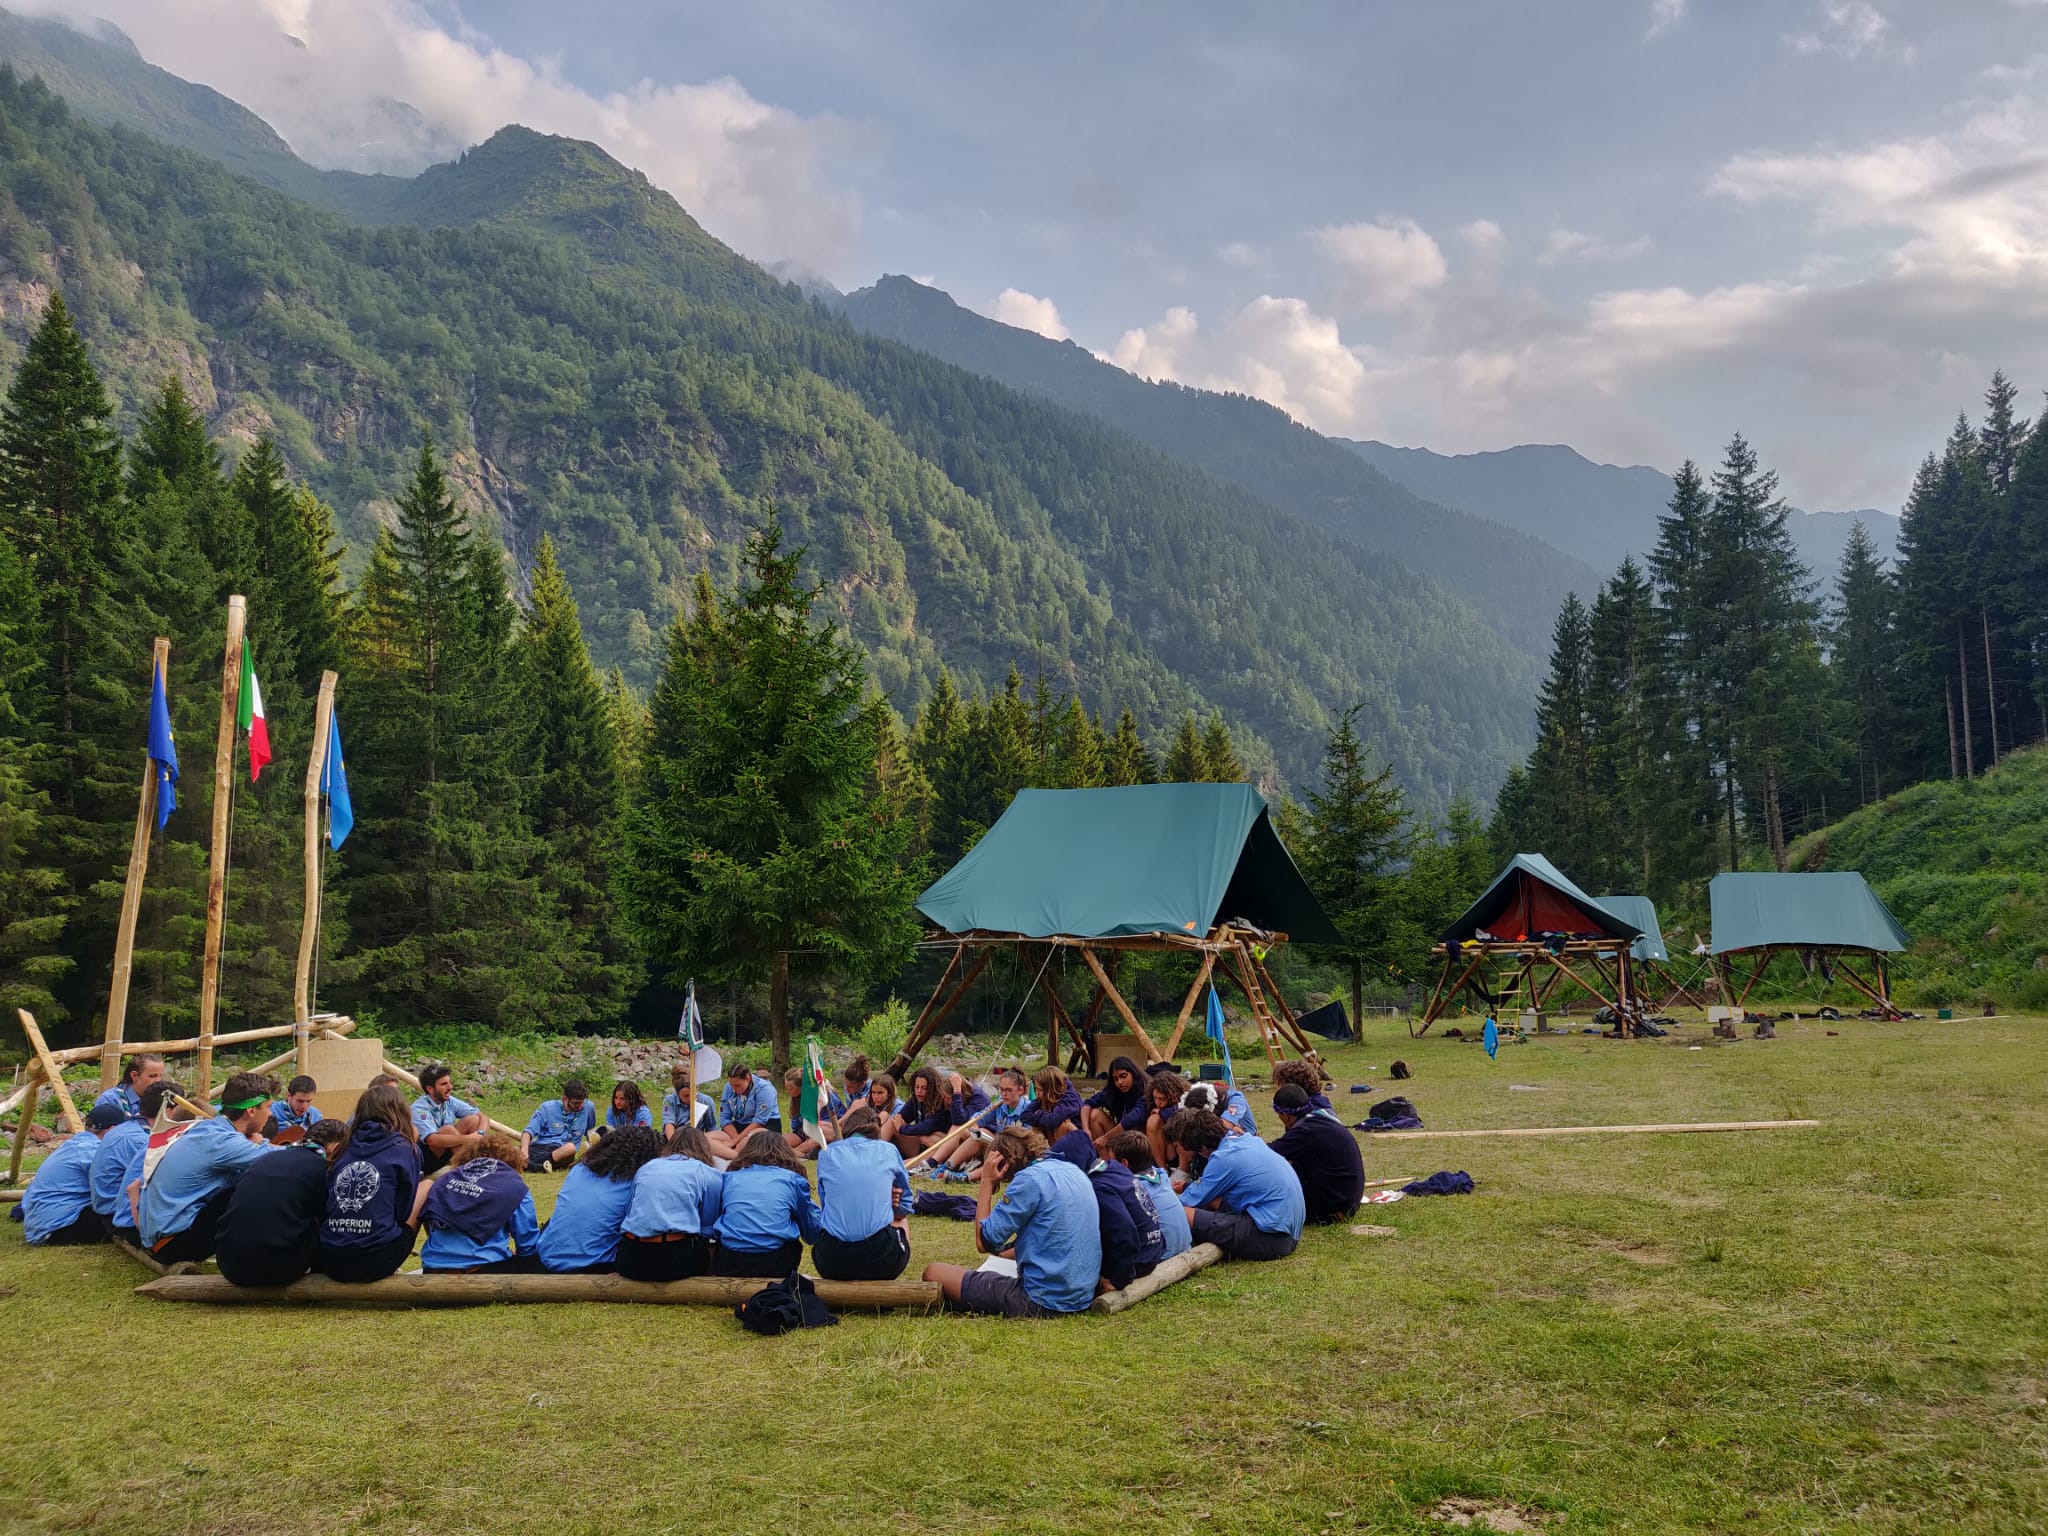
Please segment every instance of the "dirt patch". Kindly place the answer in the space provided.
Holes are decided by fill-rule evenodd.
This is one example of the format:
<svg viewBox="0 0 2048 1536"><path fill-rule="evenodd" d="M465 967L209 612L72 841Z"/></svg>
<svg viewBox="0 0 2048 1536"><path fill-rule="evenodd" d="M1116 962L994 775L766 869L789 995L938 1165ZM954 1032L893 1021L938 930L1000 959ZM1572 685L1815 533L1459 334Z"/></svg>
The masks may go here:
<svg viewBox="0 0 2048 1536"><path fill-rule="evenodd" d="M1543 1234L1578 1246L1616 1255L1630 1262L1644 1266L1669 1266L1677 1260L1667 1251L1649 1242L1608 1237L1569 1227L1550 1227L1543 1229Z"/></svg>
<svg viewBox="0 0 2048 1536"><path fill-rule="evenodd" d="M1530 1509L1507 1502L1462 1498L1448 1498L1426 1511L1426 1517L1447 1526L1493 1532L1500 1536L1513 1536L1517 1533L1540 1532L1553 1517L1547 1513Z"/></svg>
<svg viewBox="0 0 2048 1536"><path fill-rule="evenodd" d="M1398 1230L1388 1226L1369 1224L1361 1224L1350 1227L1352 1235L1364 1237L1378 1238L1398 1236Z"/></svg>

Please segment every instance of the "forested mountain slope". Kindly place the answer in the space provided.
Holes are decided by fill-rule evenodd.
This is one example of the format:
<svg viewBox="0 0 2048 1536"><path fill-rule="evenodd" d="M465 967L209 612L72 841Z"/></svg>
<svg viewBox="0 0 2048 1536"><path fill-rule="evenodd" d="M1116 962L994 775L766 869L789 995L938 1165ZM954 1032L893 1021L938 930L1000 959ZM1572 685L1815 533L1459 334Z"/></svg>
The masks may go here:
<svg viewBox="0 0 2048 1536"><path fill-rule="evenodd" d="M1486 793L1525 740L1534 666L1475 621L1470 610L1358 542L1334 537L1114 431L855 329L711 240L673 201L593 148L513 129L410 184L390 207L428 227L361 227L230 174L215 162L76 117L47 91L9 78L0 87L0 312L7 364L50 288L61 287L125 409L175 370L225 437L274 430L293 467L333 502L358 545L387 508L423 429L431 430L523 569L542 532L553 534L599 660L648 681L662 631L696 569L727 576L745 531L774 503L893 698L911 706L944 664L985 683L1041 666L1095 709L1129 705L1159 734L1185 709L1225 709L1252 751L1299 777L1336 708L1362 700L1361 726L1427 806L1461 785Z"/></svg>
<svg viewBox="0 0 2048 1536"><path fill-rule="evenodd" d="M1362 462L1346 445L1311 431L1260 400L1140 380L1069 342L1056 342L968 311L942 292L892 275L843 299L838 307L864 331L890 338L1108 422L1163 452L1224 478L1283 510L1428 576L1469 604L1480 620L1532 655L1543 654L1556 610L1568 590L1588 596L1599 583L1595 567L1507 526L1420 498Z"/></svg>
<svg viewBox="0 0 2048 1536"><path fill-rule="evenodd" d="M2048 747L2019 751L1977 779L1926 781L1871 805L1792 846L1791 868L1853 870L1862 872L1914 939L1910 972L1916 995L1927 1001L1968 1003L1986 997L2036 1012L2048 1006Z"/></svg>

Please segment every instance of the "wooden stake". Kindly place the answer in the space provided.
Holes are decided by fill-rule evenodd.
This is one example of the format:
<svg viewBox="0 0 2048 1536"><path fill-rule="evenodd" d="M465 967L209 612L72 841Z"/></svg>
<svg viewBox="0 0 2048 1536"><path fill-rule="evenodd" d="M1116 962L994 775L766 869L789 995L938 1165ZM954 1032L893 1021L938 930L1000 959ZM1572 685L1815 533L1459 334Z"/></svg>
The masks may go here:
<svg viewBox="0 0 2048 1536"><path fill-rule="evenodd" d="M131 980L133 944L146 873L149 843L154 831L157 802L157 766L145 751L142 786L119 914L100 1072L101 1091L115 1086L120 1070L120 1045L124 1038L126 1012ZM154 641L150 688L160 672L166 675L170 641L161 635Z"/></svg>
<svg viewBox="0 0 2048 1536"><path fill-rule="evenodd" d="M1742 1132L1792 1128L1814 1128L1823 1123L1815 1118L1765 1121L1686 1123L1454 1130L1411 1130L1370 1133L1369 1142L1418 1139L1456 1139L1490 1137L1550 1137L1619 1134Z"/></svg>
<svg viewBox="0 0 2048 1536"><path fill-rule="evenodd" d="M62 1080L60 1068L52 1058L48 1045L33 1016L24 1008L17 1008L17 1014L32 1050L41 1066L47 1085L59 1103L61 1119L73 1134L85 1131L84 1119L78 1112Z"/></svg>
<svg viewBox="0 0 2048 1536"><path fill-rule="evenodd" d="M311 976L318 940L322 901L320 865L320 807L324 769L330 733L337 673L324 670L318 689L313 736L303 791L304 827L304 898L294 995L295 1020L309 1020L312 1011ZM301 1036L299 1073L305 1073L304 1040Z"/></svg>
<svg viewBox="0 0 2048 1536"><path fill-rule="evenodd" d="M199 1043L195 1087L202 1099L210 1090L215 1021L218 1004L220 958L223 938L225 885L230 848L230 817L234 744L238 725L239 680L246 614L245 598L235 594L228 599L227 628L213 782L212 828L199 1007Z"/></svg>
<svg viewBox="0 0 2048 1536"><path fill-rule="evenodd" d="M1159 1264L1150 1274L1137 1278L1124 1288L1099 1295L1089 1309L1096 1314L1113 1315L1120 1313L1195 1273L1225 1259L1224 1250L1212 1243L1201 1243Z"/></svg>
<svg viewBox="0 0 2048 1536"><path fill-rule="evenodd" d="M41 1084L39 1077L31 1076L27 1086L27 1092L21 1103L10 1153L6 1183L12 1185L19 1184L24 1153L33 1136L31 1130L37 1110Z"/></svg>
<svg viewBox="0 0 2048 1536"><path fill-rule="evenodd" d="M364 1284L341 1283L322 1275L309 1275L282 1288L239 1287L217 1274L167 1276L136 1288L135 1294L158 1300L235 1305L287 1305L318 1304L373 1308L447 1307L510 1303L609 1302L666 1305L734 1306L771 1282L764 1279L706 1276L665 1283L633 1282L615 1275L407 1273ZM817 1296L831 1307L853 1310L907 1309L937 1311L944 1295L936 1282L902 1280L892 1281L836 1282L816 1279Z"/></svg>
<svg viewBox="0 0 2048 1536"><path fill-rule="evenodd" d="M1146 1050L1149 1062L1160 1062L1171 1059L1161 1053L1126 1001L1116 989L1098 957L1090 947L1080 947L1080 953L1112 1004Z"/></svg>

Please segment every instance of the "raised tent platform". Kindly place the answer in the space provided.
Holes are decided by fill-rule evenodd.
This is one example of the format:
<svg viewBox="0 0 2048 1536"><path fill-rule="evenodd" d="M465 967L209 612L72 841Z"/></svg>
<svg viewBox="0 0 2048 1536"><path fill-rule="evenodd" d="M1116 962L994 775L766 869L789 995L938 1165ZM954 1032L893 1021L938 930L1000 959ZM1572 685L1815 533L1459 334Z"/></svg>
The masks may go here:
<svg viewBox="0 0 2048 1536"><path fill-rule="evenodd" d="M1885 1018L1901 1017L1889 996L1887 955L1907 950L1911 939L1859 872L1776 873L1730 872L1716 875L1710 885L1713 954L1727 998L1740 1008L1775 957L1790 952L1829 983L1838 975L1870 1000ZM1737 988L1736 958L1753 958L1747 978ZM1871 974L1867 980L1846 963L1850 956L1868 962Z"/></svg>
<svg viewBox="0 0 2048 1536"><path fill-rule="evenodd" d="M1263 964L1269 946L1291 939L1315 943L1342 942L1272 825L1265 800L1243 784L1164 784L1071 790L1023 790L980 842L918 898L917 909L934 927L930 940L953 942L953 954L890 1071L900 1078L1000 947L1012 947L1044 982L1048 1063L1059 1064L1064 1041L1069 1071L1084 1063L1093 1071L1097 1019L1109 1005L1152 1062L1173 1058L1204 986L1219 975L1242 991L1272 1062L1291 1051L1318 1060ZM1153 1040L1115 984L1117 961L1126 952L1183 952L1198 964L1175 1025L1163 1045ZM1079 957L1094 985L1091 1000L1078 1016L1063 1002L1049 960L1063 951Z"/></svg>
<svg viewBox="0 0 2048 1536"><path fill-rule="evenodd" d="M1671 958L1661 932L1661 923L1655 904L1648 896L1606 893L1596 898L1603 908L1641 927L1642 935L1630 946L1631 976L1638 1002L1653 1012L1665 1010L1682 1001L1693 1007L1705 1008L1706 1003L1698 988L1697 974L1691 983L1680 981L1673 971ZM1646 982L1655 984L1654 992L1645 986Z"/></svg>
<svg viewBox="0 0 2048 1536"><path fill-rule="evenodd" d="M1480 897L1444 931L1431 952L1441 958L1441 968L1417 1033L1425 1033L1468 989L1488 1013L1544 1007L1563 985L1573 985L1618 1012L1624 1034L1634 1005L1633 947L1646 936L1644 927L1584 892L1541 854L1518 853Z"/></svg>

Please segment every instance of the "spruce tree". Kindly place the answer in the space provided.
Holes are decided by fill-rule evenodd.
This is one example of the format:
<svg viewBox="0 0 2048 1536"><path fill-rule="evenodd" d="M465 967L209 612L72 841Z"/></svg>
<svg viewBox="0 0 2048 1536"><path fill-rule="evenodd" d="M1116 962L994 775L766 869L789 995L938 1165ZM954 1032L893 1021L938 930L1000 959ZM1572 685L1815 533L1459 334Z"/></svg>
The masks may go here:
<svg viewBox="0 0 2048 1536"><path fill-rule="evenodd" d="M1859 519L1852 529L1836 582L1832 643L1834 680L1845 711L1845 729L1854 751L1857 803L1868 804L1903 786L1894 771L1894 702L1901 690L1897 669L1896 595L1871 538Z"/></svg>
<svg viewBox="0 0 2048 1536"><path fill-rule="evenodd" d="M1166 756L1162 772L1163 781L1173 783L1203 782L1207 778L1208 764L1200 728L1193 713L1189 711L1185 715Z"/></svg>
<svg viewBox="0 0 2048 1536"><path fill-rule="evenodd" d="M1069 696L1058 716L1054 734L1048 782L1052 787L1071 788L1095 787L1103 783L1105 743L1099 729L1074 697Z"/></svg>
<svg viewBox="0 0 2048 1536"><path fill-rule="evenodd" d="M1362 1014L1363 969L1368 959L1384 965L1402 915L1402 893L1395 868L1408 850L1404 797L1389 765L1374 771L1356 728L1358 704L1343 711L1326 744L1319 785L1308 792L1306 838L1298 852L1303 874L1344 941L1335 954L1350 967L1354 1034Z"/></svg>
<svg viewBox="0 0 2048 1536"><path fill-rule="evenodd" d="M40 607L28 565L4 536L0 536L0 1010L28 1009L42 1020L56 1017L54 988L73 964L62 945L66 920L62 872L44 859L40 829L50 801L40 784L47 779L44 710L46 660Z"/></svg>
<svg viewBox="0 0 2048 1536"><path fill-rule="evenodd" d="M1658 666L1651 683L1662 725L1655 747L1663 786L1651 822L1653 895L1659 899L1705 881L1714 866L1713 838L1718 802L1716 775L1724 760L1716 756L1718 702L1712 657L1720 626L1705 592L1707 525L1712 503L1698 467L1689 459L1675 473L1673 495L1659 523L1659 538L1648 562L1656 606Z"/></svg>
<svg viewBox="0 0 2048 1536"><path fill-rule="evenodd" d="M1108 743L1104 758L1103 781L1107 785L1121 786L1152 783L1158 779L1158 768L1139 733L1134 713L1128 707L1120 712L1116 728Z"/></svg>
<svg viewBox="0 0 2048 1536"><path fill-rule="evenodd" d="M908 827L881 803L873 785L883 705L869 696L858 650L813 614L819 590L800 579L801 551L784 553L780 524L773 519L749 538L740 586L719 600L721 625L714 635L687 614L673 626L654 702L654 728L642 779L626 819L617 887L622 914L649 957L675 975L692 974L711 981L769 985L774 1078L779 1080L789 1061L789 988L792 977L866 977L906 963L919 933L911 908L923 872L907 857Z"/></svg>
<svg viewBox="0 0 2048 1536"><path fill-rule="evenodd" d="M1586 703L1590 800L1595 818L1594 859L1583 875L1603 890L1650 892L1653 888L1652 827L1664 786L1657 768L1658 735L1663 725L1657 694L1657 633L1651 586L1632 558L1626 558L1596 597L1588 622L1589 666Z"/></svg>
<svg viewBox="0 0 2048 1536"><path fill-rule="evenodd" d="M1226 783L1242 783L1248 779L1247 771L1238 753L1222 714L1211 715L1204 729L1201 744L1202 776L1207 782Z"/></svg>
<svg viewBox="0 0 2048 1536"><path fill-rule="evenodd" d="M1566 874L1592 879L1586 872L1593 855L1594 819L1588 710L1588 680L1591 664L1588 612L1575 593L1568 593L1554 625L1549 673L1541 689L1537 709L1537 743L1528 762L1531 799L1549 829L1542 849Z"/></svg>

